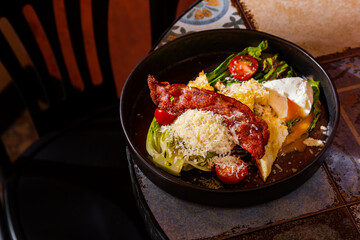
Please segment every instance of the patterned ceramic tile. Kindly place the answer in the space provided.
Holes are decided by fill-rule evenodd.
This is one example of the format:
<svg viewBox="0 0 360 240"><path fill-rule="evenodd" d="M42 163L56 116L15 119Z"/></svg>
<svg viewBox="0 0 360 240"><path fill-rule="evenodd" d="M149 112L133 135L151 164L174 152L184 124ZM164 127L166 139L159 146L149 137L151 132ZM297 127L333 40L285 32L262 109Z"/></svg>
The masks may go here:
<svg viewBox="0 0 360 240"><path fill-rule="evenodd" d="M158 46L164 45L166 43L178 37L194 32L202 31L211 29L232 28L239 28L246 29L242 19L238 13L236 8L231 5L230 0L202 0L189 11L178 20L171 28L163 38Z"/></svg>
<svg viewBox="0 0 360 240"><path fill-rule="evenodd" d="M349 210L353 217L357 226L359 231L360 231L360 204L356 204L356 205L351 206L350 205Z"/></svg>
<svg viewBox="0 0 360 240"><path fill-rule="evenodd" d="M358 239L360 236L350 217L347 213L346 207L332 211L327 212L307 218L279 225L263 230L247 234L241 236L241 240L258 240L267 239L278 240L301 239L335 239L339 240L346 239Z"/></svg>
<svg viewBox="0 0 360 240"><path fill-rule="evenodd" d="M163 191L146 178L140 170L137 171L137 176L141 183L141 188L145 198L151 210L159 224L170 239L192 239L213 237L221 235L226 236L242 232L246 230L259 227L276 222L289 219L313 212L319 211L338 204L339 200L330 183L326 173L321 167L312 178L299 188L287 195L279 199L256 206L244 208L218 208L200 205L184 201L174 197Z"/></svg>

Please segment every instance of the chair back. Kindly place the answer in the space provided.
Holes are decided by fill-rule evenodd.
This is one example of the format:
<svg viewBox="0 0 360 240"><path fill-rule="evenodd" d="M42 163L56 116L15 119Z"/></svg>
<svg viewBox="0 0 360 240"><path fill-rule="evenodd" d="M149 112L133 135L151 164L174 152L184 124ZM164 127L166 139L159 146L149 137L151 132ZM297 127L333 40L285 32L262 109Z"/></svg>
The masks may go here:
<svg viewBox="0 0 360 240"><path fill-rule="evenodd" d="M166 29L168 29L175 20L176 16L176 11L178 4L178 0L151 0L149 1L150 5L150 9L151 27L151 36L152 46L155 47L155 45L162 39L160 39Z"/></svg>
<svg viewBox="0 0 360 240"><path fill-rule="evenodd" d="M118 99L110 62L108 34L108 0L18 0L14 1L2 1L0 8L0 69L11 77L20 93L30 113L39 135L43 134L51 130L64 126L75 119L83 116L94 110L110 104L116 104Z"/></svg>

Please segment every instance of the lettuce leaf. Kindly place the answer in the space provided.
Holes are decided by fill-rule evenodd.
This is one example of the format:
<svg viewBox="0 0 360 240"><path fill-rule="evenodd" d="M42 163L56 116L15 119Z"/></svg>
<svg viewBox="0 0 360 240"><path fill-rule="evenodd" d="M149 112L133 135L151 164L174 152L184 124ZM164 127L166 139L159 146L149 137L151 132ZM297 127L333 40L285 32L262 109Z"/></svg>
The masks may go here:
<svg viewBox="0 0 360 240"><path fill-rule="evenodd" d="M160 124L154 118L149 128L146 141L146 149L149 154L152 158L154 164L173 175L179 176L184 164L184 157L177 153L176 148L175 150L176 143L169 133L168 130L163 132L160 131Z"/></svg>
<svg viewBox="0 0 360 240"><path fill-rule="evenodd" d="M278 59L278 54L276 54L271 56L265 57L260 61L261 63L262 69L259 69L257 74L253 78L259 82L267 81L282 78L289 77L293 77L297 76L297 75L293 68L284 61L282 61Z"/></svg>
<svg viewBox="0 0 360 240"><path fill-rule="evenodd" d="M149 128L146 141L146 149L155 165L168 172L173 175L179 176L182 170L188 171L194 168L204 171L212 171L206 159L214 156L214 153L208 153L206 157L204 158L200 156L192 156L187 159L183 156L177 151L176 147L178 143L169 132L171 130L160 131L161 126L154 118Z"/></svg>
<svg viewBox="0 0 360 240"><path fill-rule="evenodd" d="M313 113L313 120L308 129L307 132L311 132L315 127L318 120L320 116L321 111L320 106L321 108L321 103L319 99L320 97L320 89L319 87L320 83L319 81L315 81L312 79L308 80L308 81L312 87L313 91L313 107L312 105Z"/></svg>
<svg viewBox="0 0 360 240"><path fill-rule="evenodd" d="M261 59L262 52L268 48L268 43L265 39L265 41L263 41L256 47L249 47L245 48L242 52L237 55L240 55L247 54L252 56L253 57L257 60L260 61Z"/></svg>

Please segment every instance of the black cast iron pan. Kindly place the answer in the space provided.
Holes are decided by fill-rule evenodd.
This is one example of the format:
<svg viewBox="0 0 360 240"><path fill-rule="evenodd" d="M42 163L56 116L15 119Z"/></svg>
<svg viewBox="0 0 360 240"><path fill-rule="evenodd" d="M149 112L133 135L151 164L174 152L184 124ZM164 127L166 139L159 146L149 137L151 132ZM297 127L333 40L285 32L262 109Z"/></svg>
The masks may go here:
<svg viewBox="0 0 360 240"><path fill-rule="evenodd" d="M148 178L162 189L180 198L200 203L227 207L234 206L245 206L271 200L284 195L302 184L314 174L324 160L324 154L330 145L335 133L339 117L339 106L337 94L329 77L322 67L304 50L286 40L259 31L249 30L231 29L233 30L212 30L190 34L175 40L152 52L139 63L129 76L123 88L120 103L120 118L134 161ZM146 135L150 124L154 116L154 111L156 107L151 100L147 83L147 74L152 74L160 81L167 81L171 83L186 83L196 77L201 70L209 72L225 59L229 54L240 51L249 46L257 46L262 40L268 40L270 52L276 53L300 74L307 77L311 76L321 83L321 100L323 108L321 118L311 136L325 140L325 147L308 149L301 153L295 152L278 158L271 174L265 183L261 180L255 167L250 167L248 176L241 183L234 185L225 185L219 182L213 173L206 173L195 170L183 173L180 177L173 176L155 166L152 162L145 148ZM328 130L325 136L319 126L325 126Z"/></svg>

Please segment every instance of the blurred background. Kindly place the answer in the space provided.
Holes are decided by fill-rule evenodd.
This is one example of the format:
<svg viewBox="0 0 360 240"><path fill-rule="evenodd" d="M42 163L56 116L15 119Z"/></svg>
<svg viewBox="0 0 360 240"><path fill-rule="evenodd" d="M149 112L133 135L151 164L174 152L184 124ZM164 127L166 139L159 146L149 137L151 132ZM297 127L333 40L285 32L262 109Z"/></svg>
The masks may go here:
<svg viewBox="0 0 360 240"><path fill-rule="evenodd" d="M119 97L123 85L131 71L148 53L151 49L150 7L149 1L139 0L126 1L120 0L109 0L109 42L111 63L118 95ZM16 115L19 117L13 121L5 116L0 117L0 134L6 149L12 161L13 161L28 147L39 137L33 125L29 114L26 110L16 88L12 83L12 79L0 59L0 105L1 113L7 113L12 116ZM179 0L176 12L177 17L189 8L197 0ZM0 20L0 28L7 28L6 22Z"/></svg>

